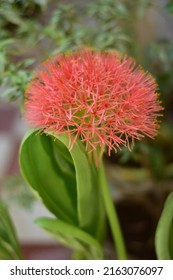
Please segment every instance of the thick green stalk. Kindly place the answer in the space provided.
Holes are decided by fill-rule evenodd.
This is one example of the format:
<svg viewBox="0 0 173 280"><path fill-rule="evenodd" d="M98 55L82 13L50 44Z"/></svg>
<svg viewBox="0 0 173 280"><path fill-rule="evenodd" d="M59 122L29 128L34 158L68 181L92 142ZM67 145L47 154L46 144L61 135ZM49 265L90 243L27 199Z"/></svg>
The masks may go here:
<svg viewBox="0 0 173 280"><path fill-rule="evenodd" d="M112 235L114 241L116 253L119 260L123 260L127 259L127 255L126 251L123 237L117 214L116 211L115 206L113 202L109 187L107 181L105 174L103 163L101 161L99 169L100 185L101 188L106 211L110 226L111 227Z"/></svg>

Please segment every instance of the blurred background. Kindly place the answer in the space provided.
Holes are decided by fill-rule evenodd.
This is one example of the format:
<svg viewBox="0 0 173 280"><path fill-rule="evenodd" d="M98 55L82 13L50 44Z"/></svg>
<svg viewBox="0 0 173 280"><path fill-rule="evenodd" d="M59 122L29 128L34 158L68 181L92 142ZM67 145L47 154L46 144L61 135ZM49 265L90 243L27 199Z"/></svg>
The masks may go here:
<svg viewBox="0 0 173 280"><path fill-rule="evenodd" d="M43 0L0 0L0 196L7 204L18 235L25 259L69 259L72 252L60 245L34 225L33 220L37 217L44 215L50 215L44 207L36 201L25 182L20 175L18 163L18 151L21 140L26 130L26 126L22 119L23 95L27 82L31 79L32 71L39 63L55 53L73 50L81 45L106 50L115 49L134 57L138 63L142 65L144 69L152 73L159 86L160 98L165 109L161 122L160 132L155 140L145 139L135 144L134 150L130 153L126 148L116 154L112 153L111 157L105 156L106 171L114 200L115 200L130 258L137 259L155 259L154 238L156 226L166 198L173 189L173 1L159 0L84 0L59 1ZM108 238L106 246L107 254L111 259L111 238Z"/></svg>

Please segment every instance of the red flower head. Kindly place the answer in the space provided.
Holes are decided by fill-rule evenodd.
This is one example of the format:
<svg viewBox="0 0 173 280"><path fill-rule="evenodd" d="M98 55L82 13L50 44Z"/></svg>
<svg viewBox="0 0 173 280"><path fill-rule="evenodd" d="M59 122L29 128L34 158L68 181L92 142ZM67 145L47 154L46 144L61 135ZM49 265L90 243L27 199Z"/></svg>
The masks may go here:
<svg viewBox="0 0 173 280"><path fill-rule="evenodd" d="M87 49L64 55L65 54L59 54L44 63L28 86L26 91L25 114L25 119L35 128L39 128L41 132L52 132L55 134L67 134L69 137L70 149L78 137L85 143L88 153L98 147L102 147L107 146L109 155L112 149L116 150L123 145L130 147L129 143L133 143L135 139L139 139L146 135L153 138L157 134L158 126L157 116L162 108L158 99L157 86L151 75L143 71L140 67L136 67L135 63L131 58L123 57L118 52L100 52Z"/></svg>

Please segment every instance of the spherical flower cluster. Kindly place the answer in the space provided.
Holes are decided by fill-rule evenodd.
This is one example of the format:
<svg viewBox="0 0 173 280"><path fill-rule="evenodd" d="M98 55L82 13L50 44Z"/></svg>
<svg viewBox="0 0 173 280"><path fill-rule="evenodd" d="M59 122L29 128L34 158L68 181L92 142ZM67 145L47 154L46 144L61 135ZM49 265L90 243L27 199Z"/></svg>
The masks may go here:
<svg viewBox="0 0 173 280"><path fill-rule="evenodd" d="M52 132L56 135L61 134L67 134L69 138L69 145L71 149L78 137L84 142L88 152L107 146L109 155L113 148L115 151L123 145L130 147L133 143L135 139L139 139L146 135L152 138L157 134L158 128L158 123L157 118L160 114L162 108L158 99L157 86L151 75L143 71L141 67L137 67L133 59L122 56L116 52L101 52L87 49L65 54L58 54L41 65L32 81L28 85L25 95L26 99L25 104L25 119L35 128L39 128L41 132Z"/></svg>

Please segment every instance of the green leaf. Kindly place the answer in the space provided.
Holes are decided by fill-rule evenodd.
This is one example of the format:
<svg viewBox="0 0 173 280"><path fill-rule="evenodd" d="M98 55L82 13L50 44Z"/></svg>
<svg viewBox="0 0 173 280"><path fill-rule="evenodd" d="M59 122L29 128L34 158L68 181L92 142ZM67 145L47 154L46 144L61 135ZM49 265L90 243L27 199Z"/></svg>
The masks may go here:
<svg viewBox="0 0 173 280"><path fill-rule="evenodd" d="M78 206L77 204L78 213L79 227L87 231L91 234L97 237L99 240L103 238L104 234L105 220L105 210L103 204L101 193L101 189L99 187L99 176L98 171L94 163L89 161L85 148L79 139L76 143L70 153L72 157L75 169L76 174L77 192L77 198ZM68 139L66 135L61 135L57 138L61 141L68 147Z"/></svg>
<svg viewBox="0 0 173 280"><path fill-rule="evenodd" d="M28 182L37 193L40 197L43 202L50 211L58 217L67 222L74 224L78 224L77 217L77 210L76 206L77 200L76 185L74 168L71 162L71 157L69 153L68 157L69 161L65 161L68 151L64 145L59 141L55 145L59 145L59 149L60 153L57 155L55 155L54 150L55 142L52 137L47 136L44 134L38 134L32 131L27 134L23 140L20 151L20 162L21 170L24 176Z"/></svg>
<svg viewBox="0 0 173 280"><path fill-rule="evenodd" d="M64 244L75 250L77 252L85 259L103 259L103 252L101 247L98 241L92 237L92 236L76 227L63 222L64 221L48 218L40 218L36 220L36 224L43 228L50 233L57 239L61 241Z"/></svg>
<svg viewBox="0 0 173 280"><path fill-rule="evenodd" d="M23 23L23 21L19 14L18 10L13 7L12 9L7 3L6 7L5 5L4 8L0 8L0 13L1 17L5 19L8 22L12 23L16 25L22 25Z"/></svg>
<svg viewBox="0 0 173 280"><path fill-rule="evenodd" d="M10 217L8 213L7 208L5 205L1 200L0 202L0 259L6 260L10 260L14 259L14 260L18 259L22 259L18 241L16 235L15 230Z"/></svg>
<svg viewBox="0 0 173 280"><path fill-rule="evenodd" d="M155 241L156 251L158 259L163 260L173 260L173 192L169 194L168 198L167 198L158 224L156 232Z"/></svg>
<svg viewBox="0 0 173 280"><path fill-rule="evenodd" d="M41 134L36 131L29 131L23 140L20 150L20 163L21 171L25 178L41 199L46 206L56 217L65 222L77 226L90 234L100 241L103 241L105 233L105 212L99 187L99 179L97 170L94 163L89 163L85 148L81 142L77 141L72 150L69 151L68 146L68 137L65 135L56 136L52 134Z"/></svg>

